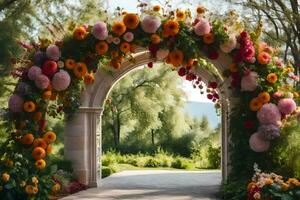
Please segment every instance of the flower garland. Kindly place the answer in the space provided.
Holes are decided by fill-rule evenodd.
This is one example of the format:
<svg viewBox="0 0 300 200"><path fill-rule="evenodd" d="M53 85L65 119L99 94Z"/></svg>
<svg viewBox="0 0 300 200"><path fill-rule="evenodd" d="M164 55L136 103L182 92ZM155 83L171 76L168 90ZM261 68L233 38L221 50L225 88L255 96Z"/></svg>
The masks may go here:
<svg viewBox="0 0 300 200"><path fill-rule="evenodd" d="M271 141L279 136L279 128L284 125L284 120L295 113L296 105L293 99L299 96L288 82L299 79L293 73L292 66L284 64L276 55L276 51L266 44L255 39L246 31L225 21L209 18L204 7L198 7L196 19L192 19L190 11L176 10L165 14L159 6L149 7L142 5L142 19L139 15L132 13L122 13L121 18L115 20L112 24L101 21L92 26L84 25L78 27L61 41L51 42L44 40L39 44L29 48L30 56L19 61L22 66L13 73L20 78L14 93L9 99L8 128L12 133L4 147L13 150L2 155L1 160L10 164L1 166L2 178L1 182L2 192L8 193L13 189L30 197L39 197L47 194L51 186L57 188L57 184L50 177L51 173L46 168L48 162L47 157L51 152L51 145L56 139L56 135L47 125L47 115L58 117L64 112L68 117L76 111L80 104L79 102L80 92L84 84L88 85L94 83L94 74L100 66L108 66L114 71L120 68L123 61L136 51L138 47L147 48L155 60L161 60L171 65L173 70L178 72L178 75L193 83L194 87L203 90L203 84L200 77L193 73L192 69L204 63L200 56L204 53L211 61L219 58L219 50L232 56L234 62L229 66L227 72L232 80L231 85L240 95L247 95L252 98L248 103L250 112L257 112L257 120L260 125L257 132L252 135L249 142L252 149L257 152L266 151ZM209 82L206 96L219 106L219 95L216 90L218 86L216 82ZM35 177L40 176L40 182L32 181L32 174ZM245 124L252 127L254 122L250 120ZM152 68L154 63L149 63L147 67Z"/></svg>

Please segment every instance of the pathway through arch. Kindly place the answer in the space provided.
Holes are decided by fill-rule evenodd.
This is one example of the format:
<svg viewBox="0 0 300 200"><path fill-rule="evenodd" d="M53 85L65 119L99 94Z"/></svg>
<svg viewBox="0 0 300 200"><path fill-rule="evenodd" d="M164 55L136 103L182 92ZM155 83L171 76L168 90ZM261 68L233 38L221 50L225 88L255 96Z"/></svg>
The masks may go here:
<svg viewBox="0 0 300 200"><path fill-rule="evenodd" d="M92 188L64 198L63 200L94 200L98 199L105 200L133 200L131 199L145 200L216 200L222 178L221 171L193 171L171 170L131 170L113 174L113 175L102 180L102 186L98 188Z"/></svg>

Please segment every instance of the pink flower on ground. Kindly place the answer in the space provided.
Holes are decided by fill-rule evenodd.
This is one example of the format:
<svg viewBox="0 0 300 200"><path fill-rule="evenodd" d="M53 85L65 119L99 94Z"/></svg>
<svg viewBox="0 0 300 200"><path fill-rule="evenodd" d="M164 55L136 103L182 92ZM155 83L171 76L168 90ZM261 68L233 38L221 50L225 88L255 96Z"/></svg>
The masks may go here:
<svg viewBox="0 0 300 200"><path fill-rule="evenodd" d="M259 133L255 132L257 133L252 134L250 138L249 143L251 149L256 152L264 152L268 150L270 146L270 141L262 140L259 135Z"/></svg>
<svg viewBox="0 0 300 200"><path fill-rule="evenodd" d="M24 102L22 97L16 94L13 94L10 98L8 102L8 106L10 111L15 113L20 112L22 112L23 108L23 104Z"/></svg>
<svg viewBox="0 0 300 200"><path fill-rule="evenodd" d="M50 82L49 78L45 75L41 74L42 75L37 76L35 80L35 85L40 89L45 89L49 86Z"/></svg>
<svg viewBox="0 0 300 200"><path fill-rule="evenodd" d="M42 74L42 70L41 68L36 66L32 66L28 71L28 75L27 73L29 79L34 81L38 75Z"/></svg>
<svg viewBox="0 0 300 200"><path fill-rule="evenodd" d="M249 72L248 74L243 76L241 82L241 91L252 91L256 90L257 86L258 86L258 82L257 78L258 76L256 72Z"/></svg>
<svg viewBox="0 0 300 200"><path fill-rule="evenodd" d="M46 50L46 54L48 58L56 61L60 58L61 54L61 53L58 46L54 45L49 45Z"/></svg>
<svg viewBox="0 0 300 200"><path fill-rule="evenodd" d="M134 34L131 32L127 32L123 35L123 39L128 42L132 42L134 39Z"/></svg>
<svg viewBox="0 0 300 200"><path fill-rule="evenodd" d="M92 34L96 39L101 40L105 40L108 36L108 32L106 23L105 23L101 21L99 22L98 22L94 25L92 30Z"/></svg>
<svg viewBox="0 0 300 200"><path fill-rule="evenodd" d="M211 29L211 27L208 20L203 18L200 18L196 24L194 26L194 31L196 35L201 36L202 36L209 33Z"/></svg>
<svg viewBox="0 0 300 200"><path fill-rule="evenodd" d="M297 107L295 101L291 98L283 98L285 99L281 99L278 103L278 107L280 112L287 115L292 113L292 112L296 110Z"/></svg>
<svg viewBox="0 0 300 200"><path fill-rule="evenodd" d="M161 19L157 16L153 16L147 15L149 16L144 17L141 23L141 26L144 32L149 33L155 33L161 25Z"/></svg>
<svg viewBox="0 0 300 200"><path fill-rule="evenodd" d="M260 110L258 111L257 115L258 121L259 119L260 124L273 124L279 126L281 125L281 114L278 108L275 104L269 103L268 104L264 104Z"/></svg>
<svg viewBox="0 0 300 200"><path fill-rule="evenodd" d="M235 36L233 35L229 36L228 42L227 40L225 43L224 43L220 45L220 49L225 53L229 53L234 49L235 49L237 45L237 41Z"/></svg>
<svg viewBox="0 0 300 200"><path fill-rule="evenodd" d="M54 89L58 91L62 91L66 89L67 89L70 84L71 79L69 74L67 74L69 73L63 70L61 70L53 76L52 81L52 85Z"/></svg>

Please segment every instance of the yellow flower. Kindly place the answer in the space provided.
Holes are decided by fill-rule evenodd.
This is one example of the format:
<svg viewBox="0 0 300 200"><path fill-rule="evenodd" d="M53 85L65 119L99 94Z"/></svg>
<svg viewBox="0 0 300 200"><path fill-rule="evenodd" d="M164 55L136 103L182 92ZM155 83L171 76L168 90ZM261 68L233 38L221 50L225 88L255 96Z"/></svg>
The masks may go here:
<svg viewBox="0 0 300 200"><path fill-rule="evenodd" d="M10 175L7 173L3 173L2 175L2 179L4 182L8 182L10 179Z"/></svg>
<svg viewBox="0 0 300 200"><path fill-rule="evenodd" d="M38 180L36 177L32 177L32 183L35 185L37 185L39 181Z"/></svg>
<svg viewBox="0 0 300 200"><path fill-rule="evenodd" d="M162 9L161 8L159 5L157 5L153 7L153 11L158 12Z"/></svg>
<svg viewBox="0 0 300 200"><path fill-rule="evenodd" d="M176 16L177 20L181 21L185 20L186 16L184 11L180 10L177 10L176 12Z"/></svg>
<svg viewBox="0 0 300 200"><path fill-rule="evenodd" d="M61 188L60 184L56 183L57 184L53 185L51 190L53 193L57 193Z"/></svg>
<svg viewBox="0 0 300 200"><path fill-rule="evenodd" d="M274 73L270 73L269 75L268 73L267 80L268 82L272 84L276 83L278 79L278 76Z"/></svg>
<svg viewBox="0 0 300 200"><path fill-rule="evenodd" d="M25 189L25 192L28 194L33 194L34 186L30 185L27 185Z"/></svg>
<svg viewBox="0 0 300 200"><path fill-rule="evenodd" d="M20 186L21 187L25 187L26 186L26 182L25 181L21 181Z"/></svg>

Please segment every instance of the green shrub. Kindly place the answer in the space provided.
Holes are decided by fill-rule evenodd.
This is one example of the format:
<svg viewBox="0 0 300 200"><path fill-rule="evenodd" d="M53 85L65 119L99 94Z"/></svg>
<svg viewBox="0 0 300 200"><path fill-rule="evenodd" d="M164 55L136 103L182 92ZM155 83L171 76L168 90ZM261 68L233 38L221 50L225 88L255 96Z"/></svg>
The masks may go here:
<svg viewBox="0 0 300 200"><path fill-rule="evenodd" d="M109 166L103 166L102 169L102 178L103 178L107 177L116 172L116 171L113 167Z"/></svg>
<svg viewBox="0 0 300 200"><path fill-rule="evenodd" d="M210 145L208 149L208 156L209 168L214 169L220 169L221 165L221 147L213 147Z"/></svg>
<svg viewBox="0 0 300 200"><path fill-rule="evenodd" d="M155 157L159 163L159 166L162 167L171 167L173 160L173 155L166 152L160 149L159 148L155 154Z"/></svg>
<svg viewBox="0 0 300 200"><path fill-rule="evenodd" d="M240 181L238 181L230 180L226 183L222 184L220 194L221 192L221 195L222 199L238 200L242 200L247 199L247 181L238 180Z"/></svg>
<svg viewBox="0 0 300 200"><path fill-rule="evenodd" d="M159 167L160 165L159 161L155 158L153 157L149 157L146 162L145 165L145 167Z"/></svg>
<svg viewBox="0 0 300 200"><path fill-rule="evenodd" d="M175 158L175 161L174 159L171 166L174 168L179 169L189 169L193 168L193 164L191 162L190 163L188 159L180 157L176 157L178 158Z"/></svg>
<svg viewBox="0 0 300 200"><path fill-rule="evenodd" d="M117 163L119 154L114 151L108 151L103 155L102 156L102 160L101 158L102 164L102 166L107 166Z"/></svg>

